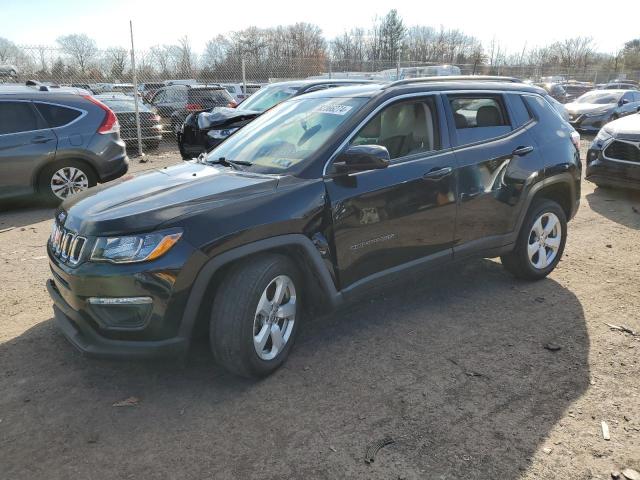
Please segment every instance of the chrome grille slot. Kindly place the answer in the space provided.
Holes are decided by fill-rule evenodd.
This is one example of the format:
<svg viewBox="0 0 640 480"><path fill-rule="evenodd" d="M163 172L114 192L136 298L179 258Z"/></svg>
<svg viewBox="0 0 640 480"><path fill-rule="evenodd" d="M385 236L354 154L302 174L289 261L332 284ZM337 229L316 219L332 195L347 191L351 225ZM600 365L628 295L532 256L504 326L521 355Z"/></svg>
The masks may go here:
<svg viewBox="0 0 640 480"><path fill-rule="evenodd" d="M87 242L86 238L78 235L56 224L53 228L50 238L50 244L51 250L55 256L60 258L64 262L74 265L81 261L84 248Z"/></svg>

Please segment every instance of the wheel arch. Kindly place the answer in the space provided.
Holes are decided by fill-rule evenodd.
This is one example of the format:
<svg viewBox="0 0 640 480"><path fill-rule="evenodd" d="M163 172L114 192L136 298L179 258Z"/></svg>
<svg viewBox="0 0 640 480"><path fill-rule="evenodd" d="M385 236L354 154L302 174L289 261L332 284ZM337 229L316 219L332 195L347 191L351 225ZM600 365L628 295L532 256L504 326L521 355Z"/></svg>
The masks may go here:
<svg viewBox="0 0 640 480"><path fill-rule="evenodd" d="M333 278L322 257L310 239L302 234L287 234L258 241L229 250L212 258L205 263L196 277L188 297L181 324L179 336L191 339L194 331L203 327L208 318L211 304L204 299L211 299L228 271L240 261L245 261L253 256L264 254L278 254L286 256L294 260L304 278L305 284L312 291L311 303L316 306L320 306L328 304L335 307L342 303L342 295L337 289Z"/></svg>

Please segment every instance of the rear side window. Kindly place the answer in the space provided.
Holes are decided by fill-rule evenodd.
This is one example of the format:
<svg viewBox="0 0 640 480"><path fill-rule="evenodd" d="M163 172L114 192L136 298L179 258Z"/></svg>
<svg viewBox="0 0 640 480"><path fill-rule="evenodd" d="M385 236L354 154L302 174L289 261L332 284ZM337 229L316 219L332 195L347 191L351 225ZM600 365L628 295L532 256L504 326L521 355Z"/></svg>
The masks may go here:
<svg viewBox="0 0 640 480"><path fill-rule="evenodd" d="M35 112L29 102L0 102L0 134L7 134L31 131L39 129L38 120Z"/></svg>
<svg viewBox="0 0 640 480"><path fill-rule="evenodd" d="M55 105L39 103L34 104L47 123L49 127L53 128L63 126L69 124L80 116L81 112L77 110Z"/></svg>
<svg viewBox="0 0 640 480"><path fill-rule="evenodd" d="M449 100L455 123L458 145L462 145L499 137L510 132L511 128L507 114L501 97L469 96L456 96L448 98Z"/></svg>
<svg viewBox="0 0 640 480"><path fill-rule="evenodd" d="M512 121L514 128L518 128L524 125L529 122L532 118L531 114L527 108L521 96L517 94L509 94L509 101L513 116Z"/></svg>
<svg viewBox="0 0 640 480"><path fill-rule="evenodd" d="M194 102L204 102L213 103L217 105L226 105L233 100L227 91L223 89L214 89L210 90L190 90L189 101Z"/></svg>

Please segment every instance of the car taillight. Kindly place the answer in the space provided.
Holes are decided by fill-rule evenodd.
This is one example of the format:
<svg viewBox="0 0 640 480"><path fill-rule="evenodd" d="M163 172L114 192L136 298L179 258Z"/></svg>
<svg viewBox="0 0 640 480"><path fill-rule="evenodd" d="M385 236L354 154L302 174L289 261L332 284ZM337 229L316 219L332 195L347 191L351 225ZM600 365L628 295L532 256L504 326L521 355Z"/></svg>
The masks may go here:
<svg viewBox="0 0 640 480"><path fill-rule="evenodd" d="M204 108L201 104L193 103L187 103L185 108L186 108L187 111L199 111L204 110Z"/></svg>
<svg viewBox="0 0 640 480"><path fill-rule="evenodd" d="M82 97L96 105L100 108L105 112L105 117L99 127L96 133L103 134L115 133L120 131L118 120L116 116L110 108L103 103L93 97L89 95L85 95Z"/></svg>
<svg viewBox="0 0 640 480"><path fill-rule="evenodd" d="M576 131L575 130L571 132L571 140L575 147L579 150L580 148L580 134Z"/></svg>

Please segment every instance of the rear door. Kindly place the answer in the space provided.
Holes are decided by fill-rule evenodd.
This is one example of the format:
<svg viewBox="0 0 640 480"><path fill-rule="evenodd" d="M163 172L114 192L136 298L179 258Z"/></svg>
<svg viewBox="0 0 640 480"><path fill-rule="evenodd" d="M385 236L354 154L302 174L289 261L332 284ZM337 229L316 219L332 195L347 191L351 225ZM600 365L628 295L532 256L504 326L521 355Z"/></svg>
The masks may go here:
<svg viewBox="0 0 640 480"><path fill-rule="evenodd" d="M0 198L16 196L27 193L33 190L35 175L40 168L46 163L54 160L57 146L57 138L53 131L47 126L30 101L0 101Z"/></svg>
<svg viewBox="0 0 640 480"><path fill-rule="evenodd" d="M380 109L349 140L348 145L383 145L390 151L391 163L387 169L367 171L345 177L329 178L325 180L331 207L336 260L341 288L345 289L364 279L373 278L380 272L432 261L443 261L451 258L456 209L455 196L455 160L442 136L447 127L442 123L442 109L439 95L427 95L396 101Z"/></svg>
<svg viewBox="0 0 640 480"><path fill-rule="evenodd" d="M494 248L504 245L505 237L514 229L521 204L519 200L525 183L532 173L542 168L534 139L529 130L533 127L534 121L520 96L516 94L488 93L472 93L448 94L444 103L447 110L452 142L458 166L458 212L456 225L454 254L461 255L486 248Z"/></svg>

